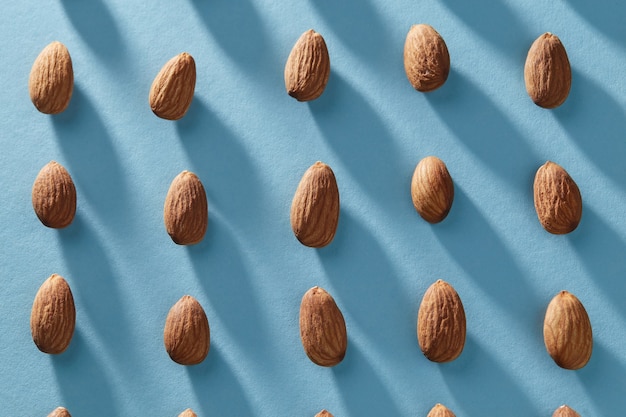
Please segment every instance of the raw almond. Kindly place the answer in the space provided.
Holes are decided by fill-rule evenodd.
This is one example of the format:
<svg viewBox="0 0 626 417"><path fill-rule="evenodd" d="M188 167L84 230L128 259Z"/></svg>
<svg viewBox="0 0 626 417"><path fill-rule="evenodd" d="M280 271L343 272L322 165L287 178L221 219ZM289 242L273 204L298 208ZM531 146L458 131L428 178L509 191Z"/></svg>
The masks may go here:
<svg viewBox="0 0 626 417"><path fill-rule="evenodd" d="M445 219L451 208L454 197L454 187L452 179L445 164L438 158L434 156L428 156L420 161L416 167L412 178L411 187L411 194L414 206L421 217L430 223L438 223Z"/></svg>
<svg viewBox="0 0 626 417"><path fill-rule="evenodd" d="M318 98L323 92L327 84L330 73L330 60L328 50L323 36L310 29L302 34L293 47L287 60L285 67L284 76L286 89L289 95L295 98L299 101L309 101Z"/></svg>
<svg viewBox="0 0 626 417"><path fill-rule="evenodd" d="M428 417L456 417L454 413L446 407L441 404L436 404L430 411L427 416Z"/></svg>
<svg viewBox="0 0 626 417"><path fill-rule="evenodd" d="M569 233L576 229L582 217L582 199L578 186L566 171L558 164L548 161L538 169L534 182L534 203L539 221L546 231L555 234L564 234Z"/></svg>
<svg viewBox="0 0 626 417"><path fill-rule="evenodd" d="M565 48L558 37L550 33L545 33L533 42L527 56L524 69L524 75L527 92L535 104L544 108L554 108L560 106L567 99L571 86L571 68Z"/></svg>
<svg viewBox="0 0 626 417"><path fill-rule="evenodd" d="M321 411L314 416L316 417L334 417L331 413L326 410L323 410Z"/></svg>
<svg viewBox="0 0 626 417"><path fill-rule="evenodd" d="M558 408L554 412L552 417L580 417L580 415L574 410L568 406L567 405L563 405Z"/></svg>
<svg viewBox="0 0 626 417"><path fill-rule="evenodd" d="M185 410L177 417L197 417L196 413L195 413L189 408Z"/></svg>
<svg viewBox="0 0 626 417"><path fill-rule="evenodd" d="M166 350L173 361L182 365L193 365L201 363L207 357L210 347L210 330L208 320L204 310L198 301L191 296L185 295L176 303L172 307L167 316L164 331L164 342Z"/></svg>
<svg viewBox="0 0 626 417"><path fill-rule="evenodd" d="M45 47L40 53L34 62L30 73L29 82L29 91L32 102L39 111L46 114L57 114L63 112L68 106L72 96L73 91L74 79L72 61L68 50L62 43L55 41Z"/></svg>
<svg viewBox="0 0 626 417"><path fill-rule="evenodd" d="M543 332L546 349L556 364L563 368L573 370L579 369L585 366L591 357L593 344L592 327L587 313L582 303L572 294L566 291L561 291L550 301L545 315Z"/></svg>
<svg viewBox="0 0 626 417"><path fill-rule="evenodd" d="M167 232L175 243L181 245L189 245L198 243L203 239L207 229L208 223L208 207L206 193L202 183L198 177L193 173L185 170L175 177L171 184L166 197L164 207L164 221Z"/></svg>
<svg viewBox="0 0 626 417"><path fill-rule="evenodd" d="M67 349L71 341L75 328L76 315L73 297L70 287L64 278L57 274L52 274L40 287L35 297L31 312L30 324L32 337L34 342L40 351L51 354L60 354Z"/></svg>
<svg viewBox="0 0 626 417"><path fill-rule="evenodd" d="M62 165L52 160L42 168L35 179L32 189L32 203L34 211L41 222L46 226L53 228L63 228L71 224L75 216L77 200L75 186L69 173Z"/></svg>
<svg viewBox="0 0 626 417"><path fill-rule="evenodd" d="M428 288L424 295L418 312L417 329L417 335L420 348L428 359L435 362L448 362L457 358L461 353L464 347L466 336L466 318L462 302L454 288L444 280L438 280Z"/></svg>
<svg viewBox="0 0 626 417"><path fill-rule="evenodd" d="M417 90L423 92L427 92L432 91L440 87L444 84L448 77L450 69L450 56L445 42L439 33L432 26L425 24L418 24L411 27L407 35L404 48L404 63L406 74L412 86Z"/></svg>
<svg viewBox="0 0 626 417"><path fill-rule="evenodd" d="M300 336L305 352L312 362L318 365L328 367L335 366L343 360L347 347L347 332L343 315L330 294L323 289L317 286L307 290L302 299L300 309Z"/></svg>
<svg viewBox="0 0 626 417"><path fill-rule="evenodd" d="M297 239L306 246L318 248L328 245L334 238L338 224L340 208L339 192L335 176L331 168L327 165L318 161L305 172L296 190L292 203L290 215L292 229Z"/></svg>
<svg viewBox="0 0 626 417"><path fill-rule="evenodd" d="M186 113L192 101L194 95L196 80L196 68L194 58L189 54L184 52L169 60L162 68L155 78L152 84L149 95L149 101L152 111L159 117L170 120L177 120L182 118Z"/></svg>
<svg viewBox="0 0 626 417"><path fill-rule="evenodd" d="M58 407L50 413L47 417L71 417L71 416L67 409L63 407Z"/></svg>

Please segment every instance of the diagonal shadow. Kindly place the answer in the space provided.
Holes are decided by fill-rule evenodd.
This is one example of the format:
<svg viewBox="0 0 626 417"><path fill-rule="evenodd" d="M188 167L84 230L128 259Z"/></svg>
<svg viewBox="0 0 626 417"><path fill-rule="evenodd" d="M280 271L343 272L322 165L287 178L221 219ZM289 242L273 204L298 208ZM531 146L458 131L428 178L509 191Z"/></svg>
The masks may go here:
<svg viewBox="0 0 626 417"><path fill-rule="evenodd" d="M615 43L623 48L625 47L624 40L626 37L626 25L624 25L624 14L623 3L619 0L598 0L593 2L589 2L584 0L567 0L567 3L576 11L579 16L593 25L595 29L612 39Z"/></svg>

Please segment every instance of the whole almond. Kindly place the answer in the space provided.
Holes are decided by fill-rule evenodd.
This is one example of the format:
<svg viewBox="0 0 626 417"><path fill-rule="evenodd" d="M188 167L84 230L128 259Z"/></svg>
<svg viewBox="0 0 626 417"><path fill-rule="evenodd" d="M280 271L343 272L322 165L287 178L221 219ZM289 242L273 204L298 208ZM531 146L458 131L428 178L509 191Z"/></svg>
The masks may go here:
<svg viewBox="0 0 626 417"><path fill-rule="evenodd" d="M189 408L180 413L178 417L197 417L196 413L195 413Z"/></svg>
<svg viewBox="0 0 626 417"><path fill-rule="evenodd" d="M524 69L524 75L527 92L535 104L544 108L554 108L560 106L567 99L571 86L571 68L565 48L558 37L550 33L545 33L533 42L527 56Z"/></svg>
<svg viewBox="0 0 626 417"><path fill-rule="evenodd" d="M182 365L193 365L201 363L207 357L210 347L210 330L208 320L204 310L198 301L191 296L185 295L176 303L172 307L167 316L164 331L164 342L166 350L173 361Z"/></svg>
<svg viewBox="0 0 626 417"><path fill-rule="evenodd" d="M445 42L439 33L432 26L425 24L418 24L411 27L407 35L404 48L404 61L405 71L409 81L414 88L421 92L427 92L432 91L442 86L447 79L450 71L450 56Z"/></svg>
<svg viewBox="0 0 626 417"><path fill-rule="evenodd" d="M347 347L347 332L343 315L330 294L323 289L317 286L308 290L304 295L301 302L299 323L301 339L305 352L312 362L318 365L328 367L335 366L343 360Z"/></svg>
<svg viewBox="0 0 626 417"><path fill-rule="evenodd" d="M71 416L67 409L63 407L58 407L50 413L47 417L71 417Z"/></svg>
<svg viewBox="0 0 626 417"><path fill-rule="evenodd" d="M291 206L290 217L292 229L297 239L306 246L318 248L328 245L334 238L339 220L340 206L339 192L335 176L331 168L327 165L318 161L305 172L296 190Z"/></svg>
<svg viewBox="0 0 626 417"><path fill-rule="evenodd" d="M448 362L457 358L461 353L464 347L466 336L466 318L462 302L454 288L444 280L438 280L428 288L424 295L418 312L417 329L417 335L420 348L428 359L435 362Z"/></svg>
<svg viewBox="0 0 626 417"><path fill-rule="evenodd" d="M75 216L77 200L75 186L71 177L67 170L60 164L52 160L40 170L34 182L32 189L32 202L33 208L38 218L45 226L53 228L64 228L71 224Z"/></svg>
<svg viewBox="0 0 626 417"><path fill-rule="evenodd" d="M72 62L69 52L64 44L54 41L45 47L40 53L36 59L31 69L29 80L29 92L31 100L37 109L41 112L47 114L57 114L62 112L68 107L73 92L74 78Z"/></svg>
<svg viewBox="0 0 626 417"><path fill-rule="evenodd" d="M429 156L424 158L417 164L412 178L411 187L411 194L413 202L415 208L422 218L430 223L438 223L445 219L451 208L454 197L454 187L452 179L445 164L438 158L434 156Z"/></svg>
<svg viewBox="0 0 626 417"><path fill-rule="evenodd" d="M578 186L566 171L558 164L548 161L538 169L534 182L534 203L539 221L546 231L555 234L564 234L569 233L576 229L582 217L582 199Z"/></svg>
<svg viewBox="0 0 626 417"><path fill-rule="evenodd" d="M167 232L175 243L181 245L189 245L198 243L203 239L207 229L208 223L208 207L206 193L202 183L198 177L193 173L185 170L175 177L171 184L166 197L164 207L164 221Z"/></svg>
<svg viewBox="0 0 626 417"><path fill-rule="evenodd" d="M334 417L331 413L326 410L323 410L321 411L314 416L316 417Z"/></svg>
<svg viewBox="0 0 626 417"><path fill-rule="evenodd" d="M446 407L441 404L436 404L430 411L427 416L428 417L456 417L454 413Z"/></svg>
<svg viewBox="0 0 626 417"><path fill-rule="evenodd" d="M568 406L567 405L563 405L561 406L555 410L552 417L580 417L580 415L574 410Z"/></svg>
<svg viewBox="0 0 626 417"><path fill-rule="evenodd" d="M169 60L162 68L155 78L152 84L149 95L149 101L152 111L159 117L170 120L177 120L182 118L186 113L192 101L194 95L196 80L196 68L194 59L190 54L183 52Z"/></svg>
<svg viewBox="0 0 626 417"><path fill-rule="evenodd" d="M330 60L328 50L323 36L310 29L302 34L293 47L288 57L285 67L284 76L286 89L289 95L295 98L299 101L309 101L318 98L323 92L327 84L330 73Z"/></svg>
<svg viewBox="0 0 626 417"><path fill-rule="evenodd" d="M33 341L41 352L52 354L59 354L65 351L70 343L75 329L76 315L73 297L70 287L64 278L57 274L53 274L41 285L35 297L31 312L30 325Z"/></svg>
<svg viewBox="0 0 626 417"><path fill-rule="evenodd" d="M572 294L566 291L561 291L550 301L545 315L543 332L545 345L548 352L557 365L565 369L575 370L584 367L591 357L593 344L592 327L587 313L582 303Z"/></svg>

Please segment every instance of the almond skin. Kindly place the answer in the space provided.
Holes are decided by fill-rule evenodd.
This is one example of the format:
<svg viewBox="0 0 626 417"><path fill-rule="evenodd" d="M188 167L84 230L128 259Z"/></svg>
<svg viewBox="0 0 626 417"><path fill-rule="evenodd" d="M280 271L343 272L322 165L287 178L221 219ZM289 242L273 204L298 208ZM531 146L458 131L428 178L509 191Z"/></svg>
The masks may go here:
<svg viewBox="0 0 626 417"><path fill-rule="evenodd" d="M64 228L71 224L75 216L77 203L76 188L70 175L66 169L60 164L52 160L42 168L35 179L32 189L32 202L33 208L38 218L45 226L53 228Z"/></svg>
<svg viewBox="0 0 626 417"><path fill-rule="evenodd" d="M50 413L47 417L71 417L71 416L67 409L63 407L58 407Z"/></svg>
<svg viewBox="0 0 626 417"><path fill-rule="evenodd" d="M550 109L557 107L564 103L568 96L571 86L571 68L565 48L558 37L550 33L545 33L533 42L527 56L524 69L524 75L527 92L534 103L541 107Z"/></svg>
<svg viewBox="0 0 626 417"><path fill-rule="evenodd" d="M171 184L166 197L164 207L164 221L167 232L175 243L181 245L189 245L198 243L204 238L208 225L208 204L205 190L201 181L194 173L188 171L184 171L175 177Z"/></svg>
<svg viewBox="0 0 626 417"><path fill-rule="evenodd" d="M593 344L592 327L587 313L582 303L572 294L566 291L562 291L550 301L545 315L543 332L545 345L548 352L557 365L565 369L575 370L584 367L591 357Z"/></svg>
<svg viewBox="0 0 626 417"><path fill-rule="evenodd" d="M347 332L343 315L330 294L323 289L317 286L308 290L302 298L300 310L300 336L305 352L312 362L320 366L331 367L336 365L342 361L345 355L347 347Z"/></svg>
<svg viewBox="0 0 626 417"><path fill-rule="evenodd" d="M434 156L428 156L420 161L416 167L412 178L411 187L411 194L413 203L415 208L422 218L430 223L438 223L445 219L451 208L454 197L454 187L452 179L445 164L438 158Z"/></svg>
<svg viewBox="0 0 626 417"><path fill-rule="evenodd" d="M314 416L316 417L334 417L331 413L326 410L323 410L321 411Z"/></svg>
<svg viewBox="0 0 626 417"><path fill-rule="evenodd" d="M76 315L73 297L70 287L64 278L54 273L40 287L35 297L31 312L30 324L32 337L34 342L40 351L50 354L60 354L67 349L71 341L75 328Z"/></svg>
<svg viewBox="0 0 626 417"><path fill-rule="evenodd" d="M464 347L466 336L466 318L462 302L454 288L444 280L438 280L428 288L424 295L418 312L417 329L417 335L420 348L428 359L435 362L448 362L457 358L461 353Z"/></svg>
<svg viewBox="0 0 626 417"><path fill-rule="evenodd" d="M40 53L36 59L31 69L29 80L29 92L31 100L37 109L41 112L47 114L57 114L62 112L68 107L73 92L74 78L72 62L69 52L63 43L55 41L45 47Z"/></svg>
<svg viewBox="0 0 626 417"><path fill-rule="evenodd" d="M172 307L167 316L164 331L164 342L166 350L173 361L182 365L193 365L201 363L207 357L210 347L210 330L208 320L203 308L197 300L189 295L185 295L176 303Z"/></svg>
<svg viewBox="0 0 626 417"><path fill-rule="evenodd" d="M404 48L404 61L405 71L409 81L414 88L421 92L427 92L435 90L443 85L447 79L450 71L450 56L445 42L439 33L432 26L425 24L418 24L411 27L407 35Z"/></svg>
<svg viewBox="0 0 626 417"><path fill-rule="evenodd" d="M189 408L185 410L177 417L197 417L196 413L195 413Z"/></svg>
<svg viewBox="0 0 626 417"><path fill-rule="evenodd" d="M183 52L169 60L162 68L155 78L152 84L149 95L149 100L150 106L155 115L164 119L171 120L177 120L182 118L186 113L192 101L194 95L196 80L196 68L194 59L190 54Z"/></svg>
<svg viewBox="0 0 626 417"><path fill-rule="evenodd" d="M318 161L305 172L296 190L292 203L290 215L292 229L296 237L303 245L316 248L324 247L332 241L335 235L339 219L340 207L339 191L334 173L328 165Z"/></svg>
<svg viewBox="0 0 626 417"><path fill-rule="evenodd" d="M327 84L330 73L330 60L328 50L323 37L311 29L302 34L293 47L288 57L285 67L284 76L286 89L288 94L301 102L313 100L321 96Z"/></svg>
<svg viewBox="0 0 626 417"><path fill-rule="evenodd" d="M534 182L534 203L539 221L546 231L555 234L567 234L576 229L582 217L582 198L578 186L566 171L558 164L548 161L538 169Z"/></svg>
<svg viewBox="0 0 626 417"><path fill-rule="evenodd" d="M427 416L428 417L456 417L454 413L446 407L441 404L436 404L430 411Z"/></svg>
<svg viewBox="0 0 626 417"><path fill-rule="evenodd" d="M580 417L580 415L574 410L568 406L567 405L563 405L558 408L554 412L552 417Z"/></svg>

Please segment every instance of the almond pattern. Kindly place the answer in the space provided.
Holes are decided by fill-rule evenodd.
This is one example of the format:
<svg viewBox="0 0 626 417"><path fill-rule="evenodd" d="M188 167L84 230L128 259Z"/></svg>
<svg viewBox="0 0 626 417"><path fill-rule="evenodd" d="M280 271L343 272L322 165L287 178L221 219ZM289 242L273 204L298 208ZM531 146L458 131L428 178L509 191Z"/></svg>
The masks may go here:
<svg viewBox="0 0 626 417"><path fill-rule="evenodd" d="M53 228L64 228L71 224L75 216L77 200L75 186L71 177L67 170L60 164L52 160L42 168L35 179L32 189L32 202L33 208L38 218L45 226Z"/></svg>
<svg viewBox="0 0 626 417"><path fill-rule="evenodd" d="M193 365L201 363L207 357L210 347L210 330L208 320L203 308L197 300L191 296L185 295L176 303L172 307L167 316L164 331L164 342L166 350L173 361L182 365Z"/></svg>
<svg viewBox="0 0 626 417"><path fill-rule="evenodd" d="M524 69L524 75L527 92L535 104L544 108L555 108L564 103L568 96L571 86L571 70L569 60L565 48L558 37L550 33L545 33L533 42L527 56Z"/></svg>
<svg viewBox="0 0 626 417"><path fill-rule="evenodd" d="M169 60L162 68L155 78L152 84L149 95L149 101L152 111L159 117L170 120L177 120L182 118L186 113L193 99L196 81L196 70L195 61L190 54L184 52Z"/></svg>
<svg viewBox="0 0 626 417"><path fill-rule="evenodd" d="M196 413L195 413L189 408L180 413L178 417L197 417Z"/></svg>
<svg viewBox="0 0 626 417"><path fill-rule="evenodd" d="M208 204L205 190L201 181L194 173L187 171L183 171L172 181L165 200L164 209L164 221L167 232L175 243L181 245L189 245L198 243L204 238L208 225Z"/></svg>
<svg viewBox="0 0 626 417"><path fill-rule="evenodd" d="M71 417L71 416L67 409L63 407L58 407L50 413L47 417Z"/></svg>
<svg viewBox="0 0 626 417"><path fill-rule="evenodd" d="M421 92L427 92L435 90L443 85L447 79L450 71L450 56L445 42L439 33L432 26L425 24L418 24L411 27L406 37L404 49L404 61L405 71L411 85L417 90Z"/></svg>
<svg viewBox="0 0 626 417"><path fill-rule="evenodd" d="M343 315L330 294L323 289L317 286L308 290L302 298L300 310L300 336L305 352L312 362L318 365L328 367L335 366L343 360L347 347L347 332Z"/></svg>
<svg viewBox="0 0 626 417"><path fill-rule="evenodd" d="M454 413L442 404L436 404L430 411L427 416L428 417L456 417Z"/></svg>
<svg viewBox="0 0 626 417"><path fill-rule="evenodd" d="M555 234L564 234L569 233L576 229L582 217L582 198L578 186L566 171L558 164L548 161L538 169L534 182L534 203L539 221L546 231Z"/></svg>
<svg viewBox="0 0 626 417"><path fill-rule="evenodd" d="M57 114L63 112L68 106L72 97L74 82L74 78L72 62L69 52L64 44L54 41L45 47L40 53L34 62L30 73L29 82L29 92L31 100L37 109L41 112L47 114Z"/></svg>
<svg viewBox="0 0 626 417"><path fill-rule="evenodd" d="M454 187L452 179L445 164L438 158L434 156L428 156L420 161L416 167L412 178L411 187L411 194L414 206L417 211L423 219L431 223L438 223L445 219L451 208L454 197Z"/></svg>
<svg viewBox="0 0 626 417"><path fill-rule="evenodd" d="M302 34L293 47L288 57L285 67L284 76L287 93L299 101L309 101L318 98L324 91L328 81L330 73L330 60L328 50L323 37L311 29Z"/></svg>
<svg viewBox="0 0 626 417"><path fill-rule="evenodd" d="M567 405L563 405L558 408L554 412L552 417L580 417L580 415L574 410L568 406Z"/></svg>
<svg viewBox="0 0 626 417"><path fill-rule="evenodd" d="M417 329L417 335L420 348L428 359L435 362L448 362L457 358L461 353L464 347L466 336L466 319L463 305L459 296L452 286L443 280L438 280L428 288L424 295L418 312Z"/></svg>

